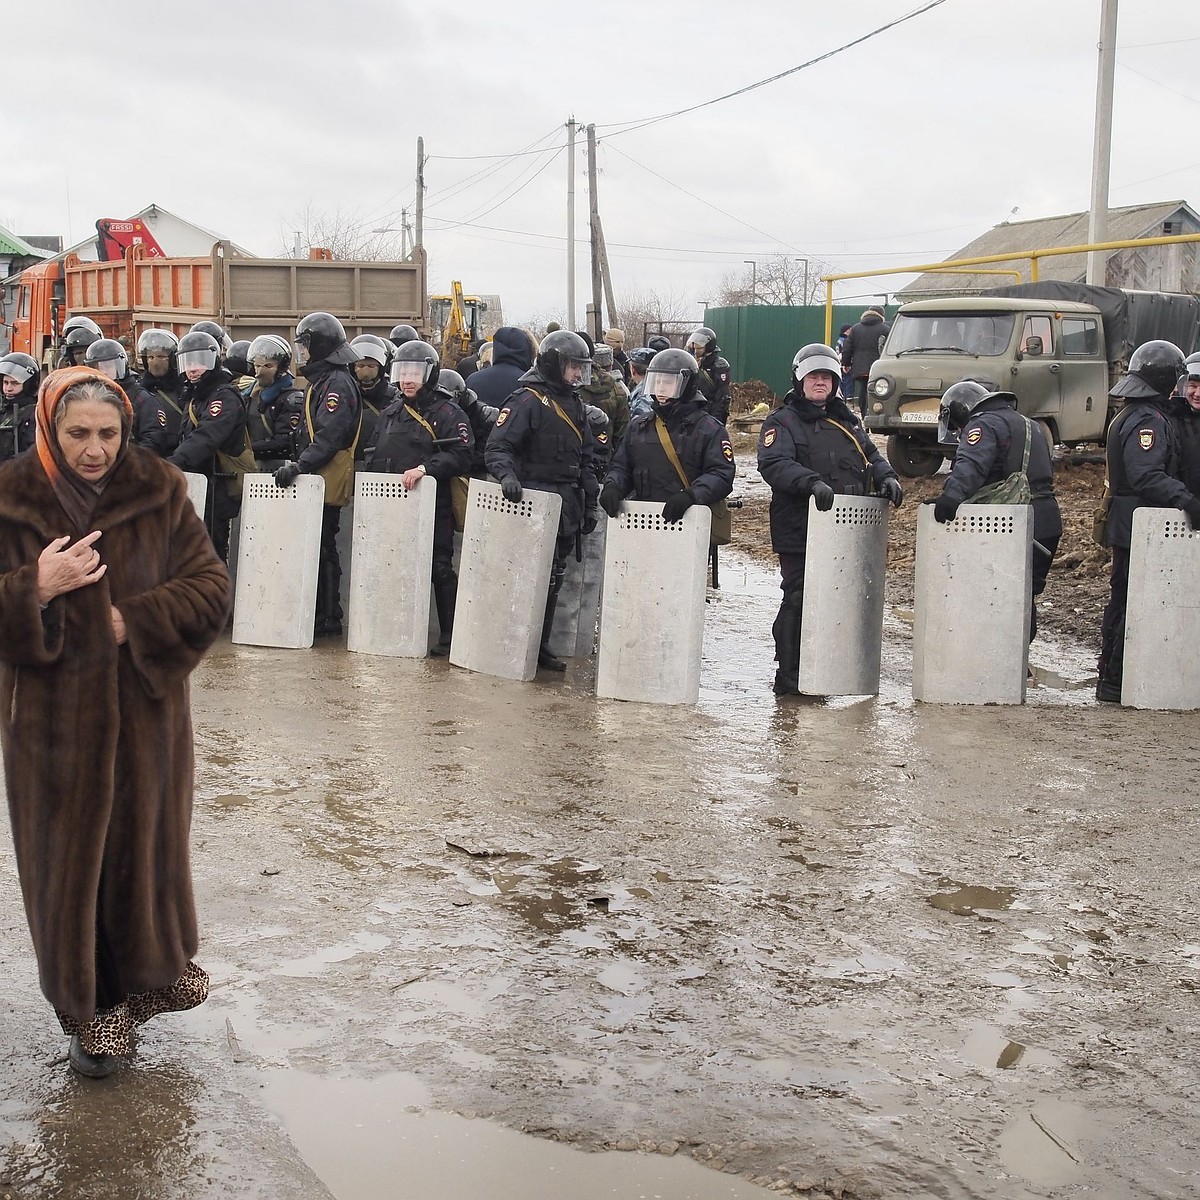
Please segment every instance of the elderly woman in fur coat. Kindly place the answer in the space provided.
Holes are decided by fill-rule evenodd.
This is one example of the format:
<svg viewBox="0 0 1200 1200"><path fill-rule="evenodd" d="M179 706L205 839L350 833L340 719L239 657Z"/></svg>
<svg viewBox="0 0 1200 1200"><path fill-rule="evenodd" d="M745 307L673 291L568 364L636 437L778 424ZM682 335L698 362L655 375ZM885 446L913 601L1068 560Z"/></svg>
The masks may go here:
<svg viewBox="0 0 1200 1200"><path fill-rule="evenodd" d="M98 371L72 367L52 373L43 384L36 413L36 449L0 467L0 733L17 865L42 988L70 1039L69 1062L81 1074L103 1078L132 1050L133 1029L155 1014L195 1007L207 997L207 975L191 961L198 943L188 851L193 782L188 676L226 624L231 584L177 470L128 441L132 415L128 400Z"/></svg>

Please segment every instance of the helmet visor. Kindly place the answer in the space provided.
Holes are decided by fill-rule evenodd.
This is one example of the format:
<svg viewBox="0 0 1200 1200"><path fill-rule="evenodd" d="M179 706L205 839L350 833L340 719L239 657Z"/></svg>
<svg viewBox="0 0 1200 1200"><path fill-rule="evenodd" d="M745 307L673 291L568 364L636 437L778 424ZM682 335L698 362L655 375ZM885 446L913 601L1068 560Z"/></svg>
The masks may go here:
<svg viewBox="0 0 1200 1200"><path fill-rule="evenodd" d="M124 377L124 363L122 359L115 357L101 360L88 364L114 381Z"/></svg>
<svg viewBox="0 0 1200 1200"><path fill-rule="evenodd" d="M391 382L398 386L408 383L423 387L429 376L432 368L430 363L417 360L395 360L392 365L390 375Z"/></svg>
<svg viewBox="0 0 1200 1200"><path fill-rule="evenodd" d="M683 393L685 382L683 372L667 372L656 370L647 372L644 387L645 393L660 401L670 401L678 399Z"/></svg>
<svg viewBox="0 0 1200 1200"><path fill-rule="evenodd" d="M177 360L179 372L185 372L190 369L201 368L206 371L214 369L217 364L217 351L210 349L203 348L179 352Z"/></svg>
<svg viewBox="0 0 1200 1200"><path fill-rule="evenodd" d="M564 383L571 387L586 386L590 384L593 376L592 369L593 365L591 359L583 359L567 358L562 360L562 378Z"/></svg>

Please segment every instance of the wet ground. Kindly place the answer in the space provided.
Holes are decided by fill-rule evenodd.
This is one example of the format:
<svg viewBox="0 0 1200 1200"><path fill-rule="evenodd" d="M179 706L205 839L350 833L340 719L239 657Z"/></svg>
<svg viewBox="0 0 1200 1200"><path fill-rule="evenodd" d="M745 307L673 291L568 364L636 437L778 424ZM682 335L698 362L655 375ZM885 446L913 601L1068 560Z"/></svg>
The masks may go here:
<svg viewBox="0 0 1200 1200"><path fill-rule="evenodd" d="M562 1198L935 1197L1190 1197L1200 1192L1200 1110L1194 1049L1200 1029L1200 939L1195 912L1197 717L1100 708L1091 700L1090 652L1075 643L1038 641L1032 657L1040 682L1023 708L950 709L911 702L910 622L898 607L887 612L881 695L864 700L776 700L769 691L775 580L759 562L729 554L709 607L701 703L691 710L594 700L588 661L557 678L517 685L426 662L353 656L337 645L295 653L219 644L194 677L198 785L193 856L212 1000L196 1012L147 1025L135 1065L105 1083L73 1078L63 1062L65 1043L38 991L6 829L0 854L0 967L8 989L0 1030L0 1197Z"/></svg>

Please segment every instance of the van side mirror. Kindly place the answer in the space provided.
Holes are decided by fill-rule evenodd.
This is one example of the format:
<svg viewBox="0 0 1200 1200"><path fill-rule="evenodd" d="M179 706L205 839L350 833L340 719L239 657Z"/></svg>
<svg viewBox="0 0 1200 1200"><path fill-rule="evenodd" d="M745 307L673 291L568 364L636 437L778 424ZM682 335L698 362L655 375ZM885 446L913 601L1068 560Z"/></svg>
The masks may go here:
<svg viewBox="0 0 1200 1200"><path fill-rule="evenodd" d="M1034 357L1042 355L1044 351L1042 338L1037 335L1030 335L1026 340L1024 350L1027 355Z"/></svg>

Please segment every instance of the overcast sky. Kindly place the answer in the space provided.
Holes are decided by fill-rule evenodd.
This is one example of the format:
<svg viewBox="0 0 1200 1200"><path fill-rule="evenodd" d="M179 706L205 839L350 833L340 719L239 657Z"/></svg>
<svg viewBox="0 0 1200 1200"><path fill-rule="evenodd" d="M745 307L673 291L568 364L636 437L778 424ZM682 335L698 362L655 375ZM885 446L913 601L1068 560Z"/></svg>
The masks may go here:
<svg viewBox="0 0 1200 1200"><path fill-rule="evenodd" d="M799 64L922 7L922 0L745 0L579 4L513 0L496 7L355 0L209 0L202 4L157 0L12 5L5 15L8 115L0 190L0 222L20 233L84 238L98 217L124 217L154 202L267 256L279 254L306 211L342 214L371 228L400 225L400 208L413 206L416 138L423 135L428 161L425 235L432 291L458 277L469 291L499 293L511 321L565 309L567 117L599 127L599 202L618 295L654 290L679 295L698 317L725 273L779 253L850 270L939 260L996 223L1087 209L1089 202L1100 0L950 0L835 57L742 96L636 130L629 124L703 102ZM1200 6L1179 0L1123 0L1119 22L1110 200L1115 205L1178 199L1200 204ZM588 289L586 160L576 157L579 307ZM897 275L882 285L844 282L837 294L875 294L904 285Z"/></svg>

